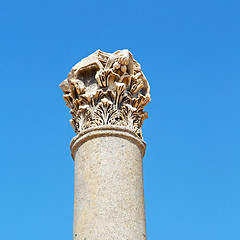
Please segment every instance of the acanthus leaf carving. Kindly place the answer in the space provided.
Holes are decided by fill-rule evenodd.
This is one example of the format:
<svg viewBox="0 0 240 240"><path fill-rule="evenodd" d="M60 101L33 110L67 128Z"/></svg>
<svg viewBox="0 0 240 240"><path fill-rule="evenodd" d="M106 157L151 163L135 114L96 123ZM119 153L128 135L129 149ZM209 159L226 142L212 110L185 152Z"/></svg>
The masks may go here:
<svg viewBox="0 0 240 240"><path fill-rule="evenodd" d="M117 125L126 127L130 129L142 139L142 134L141 127L144 121L147 117L147 112L143 111L145 106L150 102L150 87L143 73L142 73L140 64L134 60L131 53L127 50L119 50L112 54L106 53L98 50L74 66L69 74L67 79L62 82L60 86L64 93L64 99L73 117L70 121L74 131L78 134L83 130L91 127L105 125Z"/></svg>

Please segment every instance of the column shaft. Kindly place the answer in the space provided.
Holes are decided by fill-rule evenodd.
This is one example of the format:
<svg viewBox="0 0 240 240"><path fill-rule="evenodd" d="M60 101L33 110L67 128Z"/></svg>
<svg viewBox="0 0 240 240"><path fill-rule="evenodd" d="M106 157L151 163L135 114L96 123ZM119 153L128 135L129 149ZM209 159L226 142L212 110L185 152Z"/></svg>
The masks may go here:
<svg viewBox="0 0 240 240"><path fill-rule="evenodd" d="M73 232L74 240L113 240L117 239L126 240L146 240L146 235L144 201L143 180L142 159L145 146L144 143L128 131L124 132L115 130L106 129L102 130L91 131L78 137L78 143L75 144L75 149L73 154L75 162L74 210L74 215Z"/></svg>

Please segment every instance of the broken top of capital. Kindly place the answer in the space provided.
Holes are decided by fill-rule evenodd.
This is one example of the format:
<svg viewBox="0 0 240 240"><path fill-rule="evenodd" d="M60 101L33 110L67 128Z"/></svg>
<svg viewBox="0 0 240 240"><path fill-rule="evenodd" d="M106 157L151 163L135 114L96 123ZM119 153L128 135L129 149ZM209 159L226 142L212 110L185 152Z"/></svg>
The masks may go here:
<svg viewBox="0 0 240 240"><path fill-rule="evenodd" d="M89 56L83 59L73 67L68 76L60 85L64 93L63 97L72 115L71 124L74 130L77 134L85 129L105 125L114 125L121 126L133 131L136 135L142 139L142 135L141 126L148 115L144 108L150 101L150 87L143 73L142 73L140 64L136 61L128 50L119 50L111 54L98 50Z"/></svg>

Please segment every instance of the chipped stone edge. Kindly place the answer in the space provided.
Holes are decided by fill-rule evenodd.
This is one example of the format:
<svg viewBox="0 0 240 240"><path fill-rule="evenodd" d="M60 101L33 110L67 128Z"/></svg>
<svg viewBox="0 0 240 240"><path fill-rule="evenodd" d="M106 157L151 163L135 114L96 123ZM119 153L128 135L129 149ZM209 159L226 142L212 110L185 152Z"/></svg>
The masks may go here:
<svg viewBox="0 0 240 240"><path fill-rule="evenodd" d="M72 139L70 145L71 153L73 160L76 152L77 148L85 142L94 138L108 136L115 136L124 138L130 141L136 143L139 148L140 149L142 154L142 158L143 158L145 154L146 144L143 140L140 139L136 133L125 127L104 125L105 126L102 126L92 127L84 130Z"/></svg>

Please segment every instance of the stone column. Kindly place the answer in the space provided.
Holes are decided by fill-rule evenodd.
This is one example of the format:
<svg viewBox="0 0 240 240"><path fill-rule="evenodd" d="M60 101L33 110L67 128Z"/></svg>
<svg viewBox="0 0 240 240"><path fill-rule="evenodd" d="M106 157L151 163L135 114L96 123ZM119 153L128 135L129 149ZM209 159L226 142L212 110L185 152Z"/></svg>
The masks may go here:
<svg viewBox="0 0 240 240"><path fill-rule="evenodd" d="M147 81L141 70L140 66L133 58L131 53L127 50L117 51L111 54L98 50L75 65L69 74L67 79L62 82L60 86L64 93L64 98L73 117L70 121L77 135L72 139L70 147L75 164L74 205L73 240L146 240L146 235L142 162L146 145L142 138L141 127L148 114L142 110L150 100L150 89Z"/></svg>

